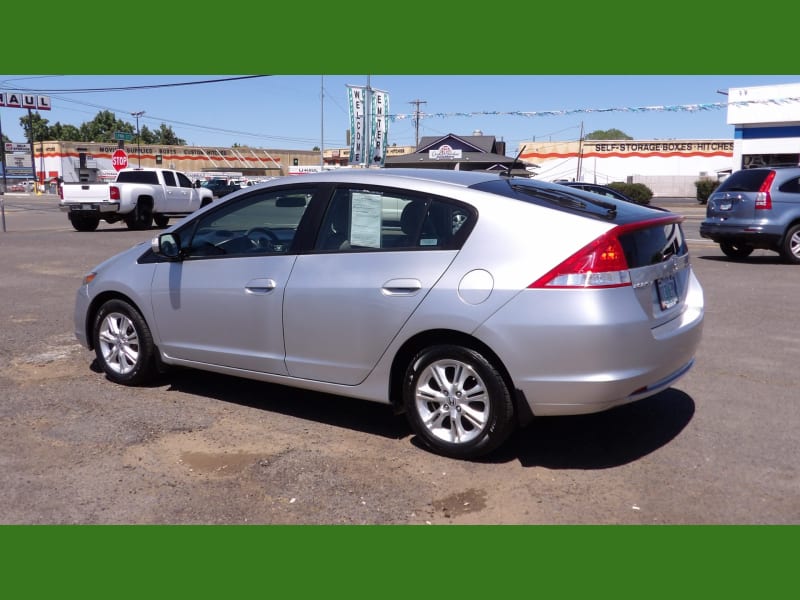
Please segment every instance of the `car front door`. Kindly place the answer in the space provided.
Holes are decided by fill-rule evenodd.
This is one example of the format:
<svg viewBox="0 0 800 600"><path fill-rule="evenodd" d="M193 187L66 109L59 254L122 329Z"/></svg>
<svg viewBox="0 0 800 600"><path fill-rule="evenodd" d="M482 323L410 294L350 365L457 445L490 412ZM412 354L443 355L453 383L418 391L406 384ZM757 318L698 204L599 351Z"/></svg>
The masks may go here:
<svg viewBox="0 0 800 600"><path fill-rule="evenodd" d="M183 261L159 263L152 282L152 301L161 348L167 355L182 360L268 373L285 374L282 310L284 290L296 259L292 249L295 236L311 195L308 190L277 191L263 189L199 216L178 231L184 254Z"/></svg>
<svg viewBox="0 0 800 600"><path fill-rule="evenodd" d="M191 180L184 174L179 172L176 172L177 181L183 196L184 205L180 208L182 212L192 212L200 208L201 202L199 192L193 185Z"/></svg>

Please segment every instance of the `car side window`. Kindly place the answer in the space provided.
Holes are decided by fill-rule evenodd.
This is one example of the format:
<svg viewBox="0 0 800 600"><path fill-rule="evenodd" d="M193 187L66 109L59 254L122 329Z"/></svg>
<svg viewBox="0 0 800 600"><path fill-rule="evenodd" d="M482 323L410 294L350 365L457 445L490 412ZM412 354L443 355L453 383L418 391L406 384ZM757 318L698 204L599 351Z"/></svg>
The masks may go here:
<svg viewBox="0 0 800 600"><path fill-rule="evenodd" d="M796 194L800 194L800 178L795 177L785 182L780 186L779 191L783 192Z"/></svg>
<svg viewBox="0 0 800 600"><path fill-rule="evenodd" d="M474 216L467 208L436 198L412 195L392 190L341 188L336 190L326 212L314 249L321 251L367 251L413 249L449 249L462 242L458 232Z"/></svg>
<svg viewBox="0 0 800 600"><path fill-rule="evenodd" d="M205 214L196 222L191 235L183 250L187 258L244 256L274 254L285 254L290 252L294 238L312 195L312 189L293 189L289 190L267 190L250 194L234 202L223 204L218 209Z"/></svg>
<svg viewBox="0 0 800 600"><path fill-rule="evenodd" d="M185 188L191 188L192 184L191 180L185 175L179 172L175 174L177 175L179 186Z"/></svg>
<svg viewBox="0 0 800 600"><path fill-rule="evenodd" d="M177 187L176 181L173 173L169 171L163 171L163 175L165 183L168 187Z"/></svg>

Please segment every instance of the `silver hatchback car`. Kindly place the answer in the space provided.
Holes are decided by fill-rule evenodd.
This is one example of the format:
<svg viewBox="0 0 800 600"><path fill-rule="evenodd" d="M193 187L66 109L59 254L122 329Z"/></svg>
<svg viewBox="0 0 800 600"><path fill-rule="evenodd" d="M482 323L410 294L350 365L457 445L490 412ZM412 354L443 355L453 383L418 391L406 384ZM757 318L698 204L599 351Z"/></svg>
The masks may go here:
<svg viewBox="0 0 800 600"><path fill-rule="evenodd" d="M344 170L279 179L238 191L184 219L152 240L111 258L90 271L76 294L75 336L96 355L109 380L126 385L142 384L172 364L390 404L407 415L412 430L433 452L468 460L491 452L534 416L588 414L648 397L672 385L691 368L700 339L704 315L703 291L693 272L678 215L540 181L481 172L398 169Z"/></svg>

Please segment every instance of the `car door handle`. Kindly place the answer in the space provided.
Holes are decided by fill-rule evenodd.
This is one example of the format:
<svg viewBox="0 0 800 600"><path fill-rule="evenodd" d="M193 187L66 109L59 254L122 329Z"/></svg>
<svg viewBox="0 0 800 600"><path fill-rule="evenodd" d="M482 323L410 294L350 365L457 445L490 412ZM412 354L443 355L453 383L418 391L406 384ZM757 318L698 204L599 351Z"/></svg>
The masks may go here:
<svg viewBox="0 0 800 600"><path fill-rule="evenodd" d="M274 290L277 285L274 280L266 278L258 278L250 281L245 285L245 291L250 294L267 294Z"/></svg>
<svg viewBox="0 0 800 600"><path fill-rule="evenodd" d="M381 293L385 295L398 296L410 296L416 294L422 289L422 285L420 281L416 279L392 279L382 285Z"/></svg>

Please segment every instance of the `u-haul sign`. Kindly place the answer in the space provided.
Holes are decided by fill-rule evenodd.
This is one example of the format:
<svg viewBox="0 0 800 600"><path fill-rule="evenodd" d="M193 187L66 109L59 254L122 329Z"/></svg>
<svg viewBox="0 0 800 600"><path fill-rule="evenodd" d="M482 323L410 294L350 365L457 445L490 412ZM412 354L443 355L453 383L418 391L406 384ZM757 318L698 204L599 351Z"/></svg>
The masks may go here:
<svg viewBox="0 0 800 600"><path fill-rule="evenodd" d="M48 96L17 92L0 92L0 107L21 108L41 110L51 110L50 97Z"/></svg>

